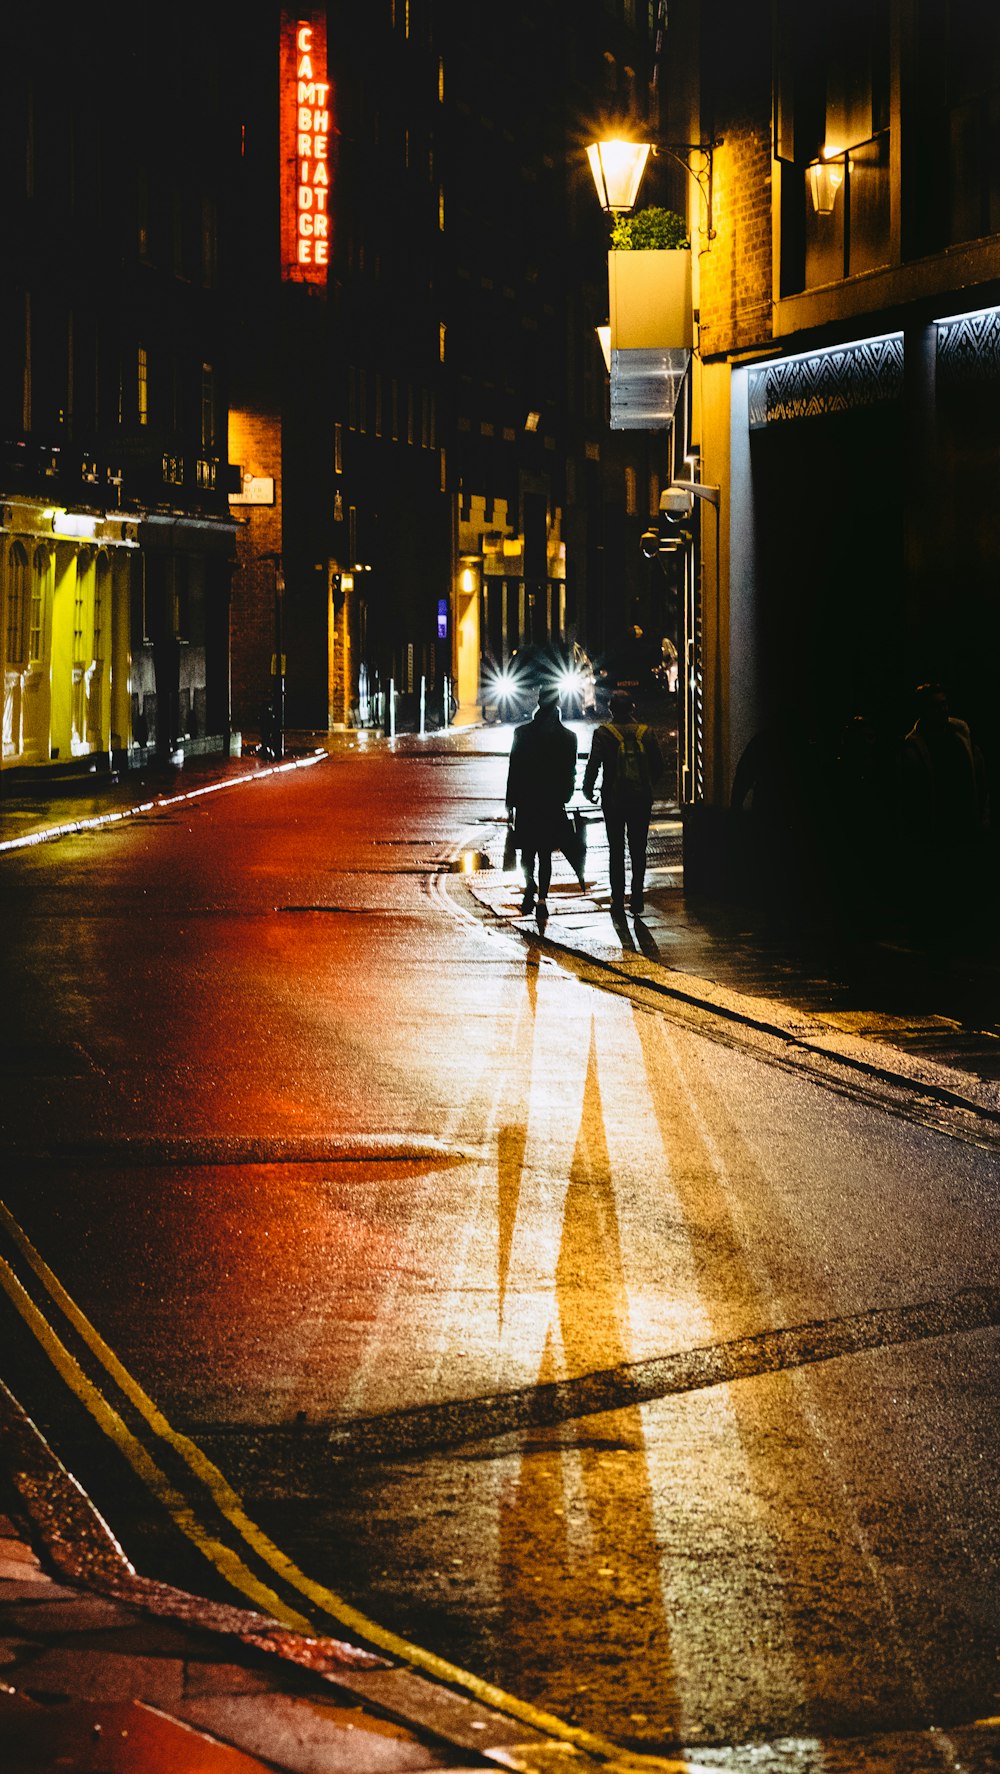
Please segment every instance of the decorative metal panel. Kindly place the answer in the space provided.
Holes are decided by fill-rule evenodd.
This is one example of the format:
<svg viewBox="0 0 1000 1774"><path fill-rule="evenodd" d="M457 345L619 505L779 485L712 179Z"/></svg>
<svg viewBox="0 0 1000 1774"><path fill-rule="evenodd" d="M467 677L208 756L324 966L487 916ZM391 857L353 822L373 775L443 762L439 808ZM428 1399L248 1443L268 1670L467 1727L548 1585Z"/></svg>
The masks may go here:
<svg viewBox="0 0 1000 1774"><path fill-rule="evenodd" d="M751 431L784 420L820 416L887 403L900 398L903 381L903 337L896 334L771 363L749 370L749 418Z"/></svg>
<svg viewBox="0 0 1000 1774"><path fill-rule="evenodd" d="M939 387L959 387L974 383L978 385L1000 382L1000 308L993 308L939 322L937 326L937 368Z"/></svg>

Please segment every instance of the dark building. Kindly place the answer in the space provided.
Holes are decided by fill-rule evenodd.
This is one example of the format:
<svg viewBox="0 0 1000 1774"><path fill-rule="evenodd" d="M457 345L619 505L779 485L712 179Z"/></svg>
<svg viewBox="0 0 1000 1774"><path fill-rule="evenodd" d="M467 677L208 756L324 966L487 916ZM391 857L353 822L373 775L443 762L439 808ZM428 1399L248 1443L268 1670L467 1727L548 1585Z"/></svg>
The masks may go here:
<svg viewBox="0 0 1000 1774"><path fill-rule="evenodd" d="M224 217L234 149L223 20L211 9L100 5L53 17L35 8L20 8L6 20L0 108L7 217L0 287L0 562L4 767L127 762L229 743L229 581L233 539L226 475L226 352L220 294Z"/></svg>
<svg viewBox="0 0 1000 1774"><path fill-rule="evenodd" d="M433 0L383 0L377 6L291 14L265 4L245 11L238 41L245 115L231 332L235 346L231 457L246 477L234 598L234 722L249 729L280 684L271 673L284 655L286 721L308 729L383 719L391 683L402 719L415 719L422 684L433 719L440 718L450 685L458 721L479 718L482 665L502 662L525 643L559 636L600 652L619 641L648 599L649 578L636 547L652 496L646 440L606 436L606 381L594 328L606 318L603 273L606 231L587 194L583 141L594 110L610 94L646 101L657 20L638 7L508 7L500 30L491 11ZM329 264L325 275L297 277L281 257L282 111L301 97L287 47L303 26L313 47L324 38L323 105L304 102L319 65L311 52L302 76L303 118L328 115Z"/></svg>
<svg viewBox="0 0 1000 1774"><path fill-rule="evenodd" d="M683 743L689 881L718 885L724 874L725 815L738 762L755 733L781 727L824 763L835 762L847 724L859 719L883 758L890 756L914 719L913 688L923 680L943 681L954 713L971 723L997 785L1000 739L994 667L1000 624L1000 423L1000 169L995 122L1000 104L1000 12L987 0L838 0L824 9L758 0L715 6L677 0L670 7L663 40L660 131L665 140L703 146L682 152L690 178L665 154L647 172L645 203L686 188L693 252L695 334L687 403L660 441L664 473L704 483L684 543L687 658ZM882 776L882 826L893 830L892 770Z"/></svg>

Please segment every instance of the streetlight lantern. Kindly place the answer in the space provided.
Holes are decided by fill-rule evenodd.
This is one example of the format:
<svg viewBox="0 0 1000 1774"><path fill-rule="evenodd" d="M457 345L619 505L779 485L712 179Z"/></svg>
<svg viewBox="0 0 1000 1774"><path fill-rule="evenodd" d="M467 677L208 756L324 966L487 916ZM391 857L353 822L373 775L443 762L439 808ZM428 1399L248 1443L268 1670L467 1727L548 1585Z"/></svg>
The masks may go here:
<svg viewBox="0 0 1000 1774"><path fill-rule="evenodd" d="M611 213L628 212L634 207L639 188L651 149L651 144L617 139L592 143L586 148L601 208Z"/></svg>
<svg viewBox="0 0 1000 1774"><path fill-rule="evenodd" d="M601 208L612 214L627 213L633 209L649 155L664 153L681 166L698 185L706 204L707 218L706 235L711 242L715 237L713 218L713 156L715 148L723 146L723 138L718 137L709 141L694 143L644 143L621 139L592 142L586 149Z"/></svg>
<svg viewBox="0 0 1000 1774"><path fill-rule="evenodd" d="M837 194L844 180L844 167L841 161L828 161L824 159L810 165L808 171L811 194L815 213L819 215L831 215L834 209Z"/></svg>

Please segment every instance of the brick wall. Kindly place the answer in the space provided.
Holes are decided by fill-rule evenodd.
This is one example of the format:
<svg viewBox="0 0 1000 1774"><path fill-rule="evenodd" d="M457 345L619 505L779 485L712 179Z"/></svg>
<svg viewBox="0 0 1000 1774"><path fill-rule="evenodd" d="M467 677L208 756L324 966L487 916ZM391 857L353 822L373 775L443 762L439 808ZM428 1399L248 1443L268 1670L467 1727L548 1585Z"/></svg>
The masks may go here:
<svg viewBox="0 0 1000 1774"><path fill-rule="evenodd" d="M715 151L713 207L716 237L700 257L701 295L701 349L704 357L767 343L772 338L772 251L770 118L766 116L726 120L721 129L725 143Z"/></svg>
<svg viewBox="0 0 1000 1774"><path fill-rule="evenodd" d="M702 122L705 134L723 138L715 152L713 204L716 238L711 242L701 239L700 272L701 351L707 357L768 344L772 336L772 211L771 148L772 21L770 0L714 0L713 6L700 6Z"/></svg>

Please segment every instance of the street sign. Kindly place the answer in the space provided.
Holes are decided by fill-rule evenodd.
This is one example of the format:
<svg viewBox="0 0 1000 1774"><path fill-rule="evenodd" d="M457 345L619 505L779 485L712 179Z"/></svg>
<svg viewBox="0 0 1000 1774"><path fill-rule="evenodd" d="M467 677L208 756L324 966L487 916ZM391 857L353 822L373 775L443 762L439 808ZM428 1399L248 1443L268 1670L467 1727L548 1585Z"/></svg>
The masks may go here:
<svg viewBox="0 0 1000 1774"><path fill-rule="evenodd" d="M229 494L229 504L235 505L273 506L275 502L275 483L273 477L258 477L244 473L240 492Z"/></svg>

